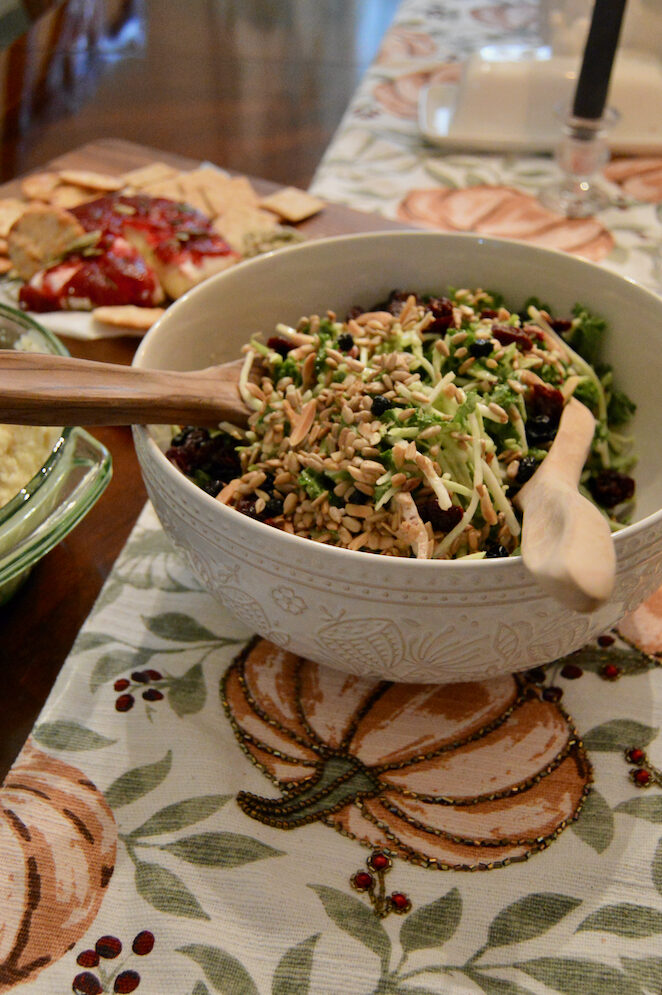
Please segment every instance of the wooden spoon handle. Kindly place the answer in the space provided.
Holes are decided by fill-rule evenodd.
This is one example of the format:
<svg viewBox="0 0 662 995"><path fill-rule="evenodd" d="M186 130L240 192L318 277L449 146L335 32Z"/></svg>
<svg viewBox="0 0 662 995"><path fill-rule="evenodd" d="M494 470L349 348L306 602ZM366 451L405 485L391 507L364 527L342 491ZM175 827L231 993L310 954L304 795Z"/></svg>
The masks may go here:
<svg viewBox="0 0 662 995"><path fill-rule="evenodd" d="M0 350L0 422L33 425L65 425L184 424L209 425L224 420L245 425L248 412L239 395L238 384L241 361L201 370L184 372L152 370L47 354Z"/></svg>
<svg viewBox="0 0 662 995"><path fill-rule="evenodd" d="M560 602L576 611L589 612L596 610L609 598L613 590L616 561L609 523L595 505L578 492L577 488L583 466L594 434L595 422L591 412L573 397L565 407L557 434L548 454L531 479L522 488L515 499L524 512L521 547L524 563L543 590Z"/></svg>

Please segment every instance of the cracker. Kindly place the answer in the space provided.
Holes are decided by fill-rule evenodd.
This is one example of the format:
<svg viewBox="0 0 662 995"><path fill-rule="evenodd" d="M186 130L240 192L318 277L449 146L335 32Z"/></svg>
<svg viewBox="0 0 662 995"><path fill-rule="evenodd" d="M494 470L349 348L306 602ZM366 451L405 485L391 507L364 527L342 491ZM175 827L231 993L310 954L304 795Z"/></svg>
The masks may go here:
<svg viewBox="0 0 662 995"><path fill-rule="evenodd" d="M8 247L9 257L19 276L27 281L37 272L66 254L85 233L85 229L71 213L51 205L33 203L29 205L23 205L23 212L11 227L8 237Z"/></svg>
<svg viewBox="0 0 662 995"><path fill-rule="evenodd" d="M277 220L274 214L257 208L239 203L228 207L217 217L212 222L213 227L229 244L236 251L242 254L244 247L244 242L247 235L269 230L277 226Z"/></svg>
<svg viewBox="0 0 662 995"><path fill-rule="evenodd" d="M131 187L137 189L143 189L149 185L178 175L179 171L173 167L160 161L157 161L141 167L136 168L123 174L121 178L124 186Z"/></svg>
<svg viewBox="0 0 662 995"><path fill-rule="evenodd" d="M295 223L310 217L322 210L325 205L324 201L302 190L292 187L285 187L263 198L259 202L260 206L275 213L284 220Z"/></svg>
<svg viewBox="0 0 662 995"><path fill-rule="evenodd" d="M90 200L95 199L99 196L99 192L84 188L73 184L61 183L54 188L49 196L48 201L50 204L64 209L73 207Z"/></svg>
<svg viewBox="0 0 662 995"><path fill-rule="evenodd" d="M58 173L49 171L30 174L21 181L21 190L25 197L30 200L34 200L47 201L55 187L59 185L60 181L60 177Z"/></svg>
<svg viewBox="0 0 662 995"><path fill-rule="evenodd" d="M141 194L146 194L152 197L161 197L175 201L180 201L182 198L182 190L179 179L179 173L174 176L165 178L152 182L139 189Z"/></svg>
<svg viewBox="0 0 662 995"><path fill-rule="evenodd" d="M209 215L209 205L199 182L196 178L191 178L189 174L181 174L179 181L179 187L181 191L181 200L205 214Z"/></svg>
<svg viewBox="0 0 662 995"><path fill-rule="evenodd" d="M164 312L164 308L156 308L140 307L133 305L117 305L115 306L103 306L95 308L91 311L93 319L103 324L119 327L124 327L136 330L147 331Z"/></svg>
<svg viewBox="0 0 662 995"><path fill-rule="evenodd" d="M10 229L14 223L26 209L26 203L18 198L8 198L0 199L0 237L6 237Z"/></svg>
<svg viewBox="0 0 662 995"><path fill-rule="evenodd" d="M122 188L124 184L124 180L122 178L89 170L77 169L63 169L59 171L59 176L62 182L70 185L82 187L94 191L100 191L111 192L116 191Z"/></svg>

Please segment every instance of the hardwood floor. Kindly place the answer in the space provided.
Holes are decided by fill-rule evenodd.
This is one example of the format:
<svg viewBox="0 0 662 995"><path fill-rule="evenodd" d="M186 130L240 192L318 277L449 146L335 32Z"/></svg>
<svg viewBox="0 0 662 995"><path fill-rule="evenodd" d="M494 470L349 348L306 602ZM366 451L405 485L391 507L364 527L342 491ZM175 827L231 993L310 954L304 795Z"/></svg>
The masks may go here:
<svg viewBox="0 0 662 995"><path fill-rule="evenodd" d="M50 30L33 39L38 27L14 45L9 71L5 73L5 115L0 179L5 180L29 170L70 149L100 137L122 138L202 159L267 179L307 186L367 66L373 60L399 0L187 0L186 4L167 0L71 0L52 14Z"/></svg>

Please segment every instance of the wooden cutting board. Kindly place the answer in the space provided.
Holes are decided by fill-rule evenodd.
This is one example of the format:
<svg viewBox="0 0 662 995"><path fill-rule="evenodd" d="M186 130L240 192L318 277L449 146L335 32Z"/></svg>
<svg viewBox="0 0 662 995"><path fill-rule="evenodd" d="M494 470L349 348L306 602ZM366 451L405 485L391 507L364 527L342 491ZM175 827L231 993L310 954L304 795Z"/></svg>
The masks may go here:
<svg viewBox="0 0 662 995"><path fill-rule="evenodd" d="M157 161L164 162L182 170L193 169L200 165L198 161L176 154L154 149L124 140L108 138L99 140L77 148L45 164L42 170L73 169L89 170L116 175ZM372 230L391 230L412 227L376 214L357 211L344 205L329 203L319 214L295 226L309 237L314 238ZM267 194L279 189L279 185L259 178L247 177L258 193ZM0 186L0 196L20 196L20 177Z"/></svg>

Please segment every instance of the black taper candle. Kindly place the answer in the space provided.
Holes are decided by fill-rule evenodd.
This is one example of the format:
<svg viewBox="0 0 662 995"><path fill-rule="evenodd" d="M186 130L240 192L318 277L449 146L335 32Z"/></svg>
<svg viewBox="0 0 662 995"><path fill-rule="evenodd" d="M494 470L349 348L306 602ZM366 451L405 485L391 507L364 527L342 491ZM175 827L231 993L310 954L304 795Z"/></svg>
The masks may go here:
<svg viewBox="0 0 662 995"><path fill-rule="evenodd" d="M603 114L616 50L626 3L626 0L595 0L592 16L573 104L572 113L574 117L592 120L600 119Z"/></svg>

